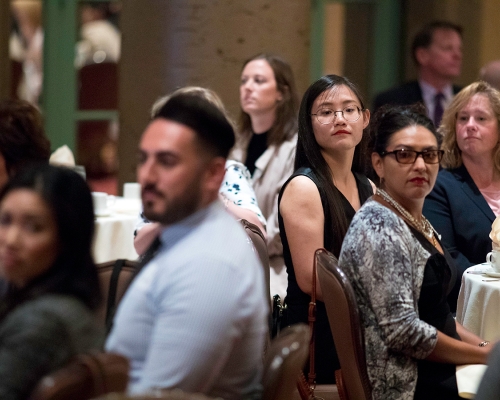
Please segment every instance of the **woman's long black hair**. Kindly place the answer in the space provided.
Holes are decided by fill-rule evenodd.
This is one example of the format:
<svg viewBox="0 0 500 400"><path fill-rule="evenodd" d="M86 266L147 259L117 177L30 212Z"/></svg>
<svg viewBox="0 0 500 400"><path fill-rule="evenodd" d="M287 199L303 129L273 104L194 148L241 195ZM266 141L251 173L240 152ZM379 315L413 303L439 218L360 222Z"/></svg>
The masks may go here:
<svg viewBox="0 0 500 400"><path fill-rule="evenodd" d="M332 227L338 227L332 237L332 243L325 243L325 247L331 251L337 256L339 255L343 239L348 229L348 224L342 206L341 193L334 186L332 173L322 154L321 149L315 138L312 123L311 111L314 102L323 92L337 88L344 85L351 90L360 102L361 108L365 109L364 103L357 87L345 77L334 75L327 75L320 78L309 87L303 96L299 111L298 141L295 158L295 169L308 166L314 172L326 194L329 210L325 210L325 215L330 215ZM353 160L352 171L362 173L366 173L368 163L366 151L369 138L369 130L365 128L361 142L356 146Z"/></svg>
<svg viewBox="0 0 500 400"><path fill-rule="evenodd" d="M47 272L29 282L22 288L16 288L11 285L8 290L0 311L0 319L21 303L39 296L50 293L70 295L80 299L90 310L95 310L100 303L101 297L97 273L91 253L91 248L94 229L94 217L92 199L88 186L80 175L67 168L47 165L31 166L13 177L0 193L0 207L3 200L10 192L21 189L28 189L38 193L51 211L57 227L59 246L59 253L54 263Z"/></svg>

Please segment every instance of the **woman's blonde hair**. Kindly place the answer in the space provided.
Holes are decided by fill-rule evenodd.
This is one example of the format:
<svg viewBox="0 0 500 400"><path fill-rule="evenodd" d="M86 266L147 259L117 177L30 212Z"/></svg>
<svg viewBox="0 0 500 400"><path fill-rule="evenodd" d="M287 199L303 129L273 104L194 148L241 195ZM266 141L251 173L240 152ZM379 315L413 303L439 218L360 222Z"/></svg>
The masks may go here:
<svg viewBox="0 0 500 400"><path fill-rule="evenodd" d="M180 88L171 93L156 100L151 109L150 115L153 120L159 111L166 103L169 99L177 95L184 94L190 94L201 97L211 103L221 111L231 126L235 130L236 125L232 119L229 115L221 99L215 92L210 89L205 88L196 86L187 86Z"/></svg>
<svg viewBox="0 0 500 400"><path fill-rule="evenodd" d="M471 84L464 88L456 95L451 103L445 110L439 130L440 134L443 135L443 141L442 148L445 152L441 163L442 167L451 169L460 167L463 163L461 153L456 140L456 124L458 112L464 108L474 95L479 94L485 96L488 100L497 120L498 127L500 127L500 92L484 81L479 81ZM497 144L493 157L496 170L500 173L500 145Z"/></svg>

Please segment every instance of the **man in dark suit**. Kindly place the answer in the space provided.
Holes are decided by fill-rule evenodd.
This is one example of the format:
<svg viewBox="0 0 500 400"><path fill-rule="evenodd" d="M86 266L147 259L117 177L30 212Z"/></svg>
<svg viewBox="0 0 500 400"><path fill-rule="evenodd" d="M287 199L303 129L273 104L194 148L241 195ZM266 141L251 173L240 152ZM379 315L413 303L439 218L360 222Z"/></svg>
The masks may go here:
<svg viewBox="0 0 500 400"><path fill-rule="evenodd" d="M407 82L402 85L377 95L374 101L374 111L384 104L391 104L408 105L418 102L424 103L428 111L429 117L438 125L441 119L443 111L453 97L461 88L452 84L452 81L460 75L462 59L462 27L446 21L434 21L424 26L415 37L412 44L412 57L418 68L418 80Z"/></svg>

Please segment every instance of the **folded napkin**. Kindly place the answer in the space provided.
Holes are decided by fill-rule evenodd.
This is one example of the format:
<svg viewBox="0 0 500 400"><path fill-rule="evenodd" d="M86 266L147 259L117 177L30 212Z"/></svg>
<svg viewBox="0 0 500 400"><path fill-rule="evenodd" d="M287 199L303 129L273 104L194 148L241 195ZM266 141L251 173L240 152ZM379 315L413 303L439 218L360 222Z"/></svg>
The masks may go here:
<svg viewBox="0 0 500 400"><path fill-rule="evenodd" d="M67 145L63 145L54 151L50 156L49 163L53 165L57 165L69 167L75 167L75 159L72 151Z"/></svg>
<svg viewBox="0 0 500 400"><path fill-rule="evenodd" d="M458 391L460 397L467 399L474 399L476 393L482 378L487 368L487 365L479 364L472 364L468 365L456 366L456 375Z"/></svg>

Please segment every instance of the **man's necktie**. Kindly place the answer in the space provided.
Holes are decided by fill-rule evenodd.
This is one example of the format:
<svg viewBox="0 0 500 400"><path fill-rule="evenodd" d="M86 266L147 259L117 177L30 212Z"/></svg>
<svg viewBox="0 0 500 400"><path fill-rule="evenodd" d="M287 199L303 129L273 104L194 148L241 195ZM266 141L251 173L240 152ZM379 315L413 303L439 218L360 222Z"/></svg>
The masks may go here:
<svg viewBox="0 0 500 400"><path fill-rule="evenodd" d="M434 123L436 128L438 128L440 124L443 114L443 105L442 103L444 99L444 95L440 92L435 95L434 120Z"/></svg>

